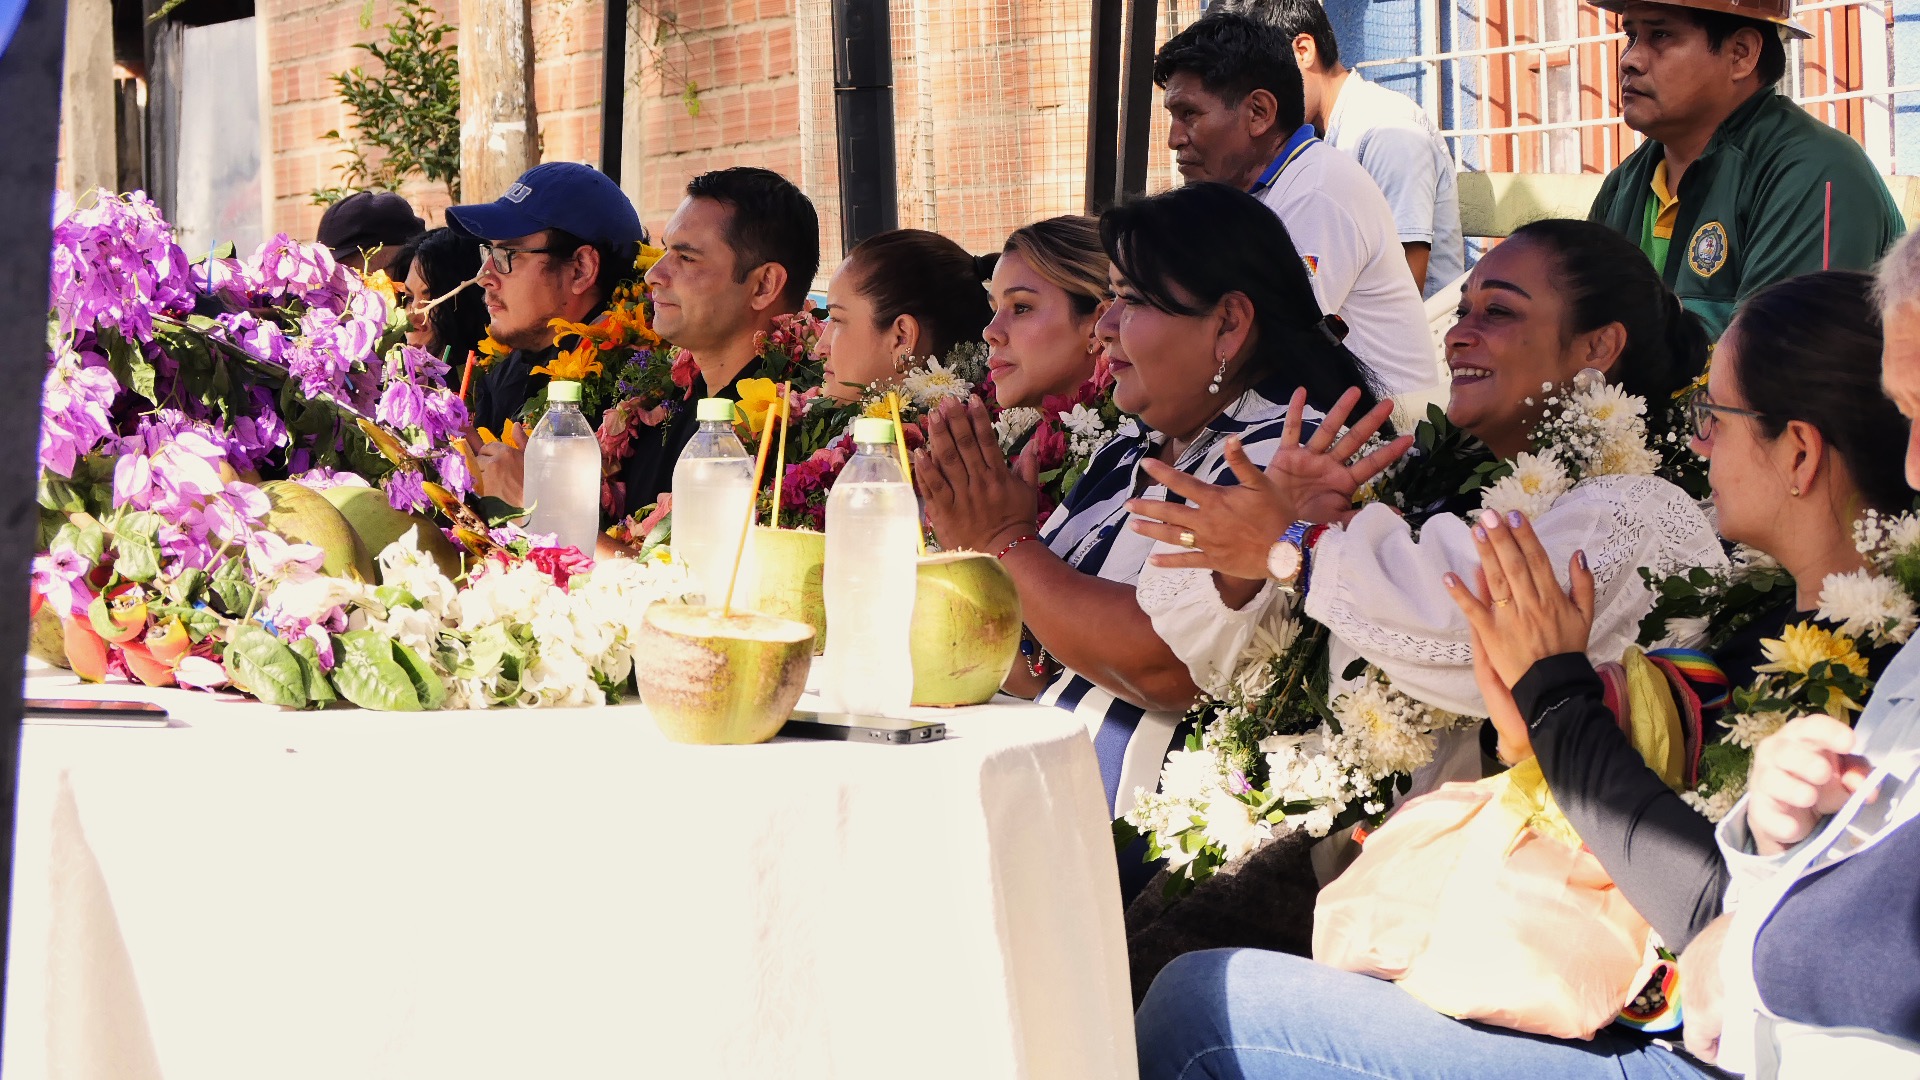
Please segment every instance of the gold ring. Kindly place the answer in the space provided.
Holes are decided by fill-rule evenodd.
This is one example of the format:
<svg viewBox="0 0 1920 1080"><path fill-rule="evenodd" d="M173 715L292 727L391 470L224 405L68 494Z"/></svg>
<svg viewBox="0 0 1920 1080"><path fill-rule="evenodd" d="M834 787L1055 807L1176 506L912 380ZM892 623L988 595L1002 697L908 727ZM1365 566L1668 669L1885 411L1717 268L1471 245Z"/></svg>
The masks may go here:
<svg viewBox="0 0 1920 1080"><path fill-rule="evenodd" d="M1191 549L1197 547L1197 539L1194 533L1190 531L1183 531L1178 534L1177 543L1182 547Z"/></svg>
<svg viewBox="0 0 1920 1080"><path fill-rule="evenodd" d="M1511 597L1493 600L1494 607L1503 608L1509 606L1512 602Z"/></svg>

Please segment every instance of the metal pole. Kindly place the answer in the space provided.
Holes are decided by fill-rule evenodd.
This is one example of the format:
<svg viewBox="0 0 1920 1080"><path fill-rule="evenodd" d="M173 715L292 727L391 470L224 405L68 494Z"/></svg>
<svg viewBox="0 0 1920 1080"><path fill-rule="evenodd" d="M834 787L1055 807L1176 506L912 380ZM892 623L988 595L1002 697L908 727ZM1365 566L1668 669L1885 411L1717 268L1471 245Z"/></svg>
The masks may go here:
<svg viewBox="0 0 1920 1080"><path fill-rule="evenodd" d="M1113 203L1118 189L1118 129L1124 0L1091 0L1089 112L1085 180L1085 201L1087 213L1097 214Z"/></svg>
<svg viewBox="0 0 1920 1080"><path fill-rule="evenodd" d="M835 105L843 245L849 251L864 238L898 227L898 193L896 169L890 15L887 0L832 0L831 11L834 42Z"/></svg>
<svg viewBox="0 0 1920 1080"><path fill-rule="evenodd" d="M1151 75L1155 50L1155 18L1158 0L1132 0L1127 29L1126 66L1122 105L1120 150L1121 170L1118 198L1144 193L1150 148L1153 88Z"/></svg>
<svg viewBox="0 0 1920 1080"><path fill-rule="evenodd" d="M620 182L625 103L626 42L628 34L629 0L605 0L603 64L603 94L600 145L600 171L616 183Z"/></svg>
<svg viewBox="0 0 1920 1080"><path fill-rule="evenodd" d="M44 344L48 305L48 257L51 241L50 207L53 194L66 9L65 0L27 0L17 27L0 26L0 114L0 143L9 149L0 159L0 189L10 196L0 203L0 227L12 244L7 257L0 260L0 339L12 343L10 363L0 364L0 395L16 403L30 403L37 422L0 426L0 598L0 609L13 615L0 620L0 669L12 674L0 680L0 865L4 865L5 891L0 894L0 971L4 971L10 918L20 756L21 694L28 630L27 584L39 517L36 504L38 415L45 365ZM0 1017L4 1017L5 987L0 985Z"/></svg>

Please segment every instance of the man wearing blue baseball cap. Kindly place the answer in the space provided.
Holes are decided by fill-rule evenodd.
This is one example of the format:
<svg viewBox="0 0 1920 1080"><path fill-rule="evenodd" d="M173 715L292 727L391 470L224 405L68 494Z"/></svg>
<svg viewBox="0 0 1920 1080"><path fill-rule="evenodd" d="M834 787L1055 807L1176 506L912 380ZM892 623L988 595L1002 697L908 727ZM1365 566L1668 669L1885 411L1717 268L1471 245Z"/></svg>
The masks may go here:
<svg viewBox="0 0 1920 1080"><path fill-rule="evenodd" d="M477 282L485 291L492 338L514 350L475 378L471 411L476 425L498 431L520 417L526 402L544 386L547 378L531 371L557 356L550 319L589 323L605 306L618 282L630 275L645 232L629 199L611 179L587 165L554 161L529 169L494 202L450 207L445 213L452 228L482 241L483 262ZM496 472L511 464L513 488L518 488L518 462L494 462L483 447L481 468L491 490Z"/></svg>

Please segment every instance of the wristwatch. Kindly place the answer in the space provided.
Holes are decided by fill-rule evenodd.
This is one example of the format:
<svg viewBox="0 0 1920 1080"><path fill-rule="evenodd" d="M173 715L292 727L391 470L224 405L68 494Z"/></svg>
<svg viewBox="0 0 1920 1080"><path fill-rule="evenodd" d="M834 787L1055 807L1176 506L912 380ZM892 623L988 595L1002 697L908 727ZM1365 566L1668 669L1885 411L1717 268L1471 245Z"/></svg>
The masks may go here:
<svg viewBox="0 0 1920 1080"><path fill-rule="evenodd" d="M1268 576L1284 590L1304 592L1308 577L1308 552L1327 526L1305 521L1295 521L1270 548L1266 562Z"/></svg>

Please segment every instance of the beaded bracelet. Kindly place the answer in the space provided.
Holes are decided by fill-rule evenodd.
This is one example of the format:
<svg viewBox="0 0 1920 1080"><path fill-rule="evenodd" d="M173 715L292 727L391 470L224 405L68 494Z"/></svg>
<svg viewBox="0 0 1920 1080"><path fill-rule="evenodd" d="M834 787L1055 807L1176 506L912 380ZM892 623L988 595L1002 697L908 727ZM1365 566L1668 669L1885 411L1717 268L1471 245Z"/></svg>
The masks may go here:
<svg viewBox="0 0 1920 1080"><path fill-rule="evenodd" d="M1039 539L1036 534L1025 534L1013 540L999 550L995 555L996 559L1003 559L1013 550L1022 543Z"/></svg>

